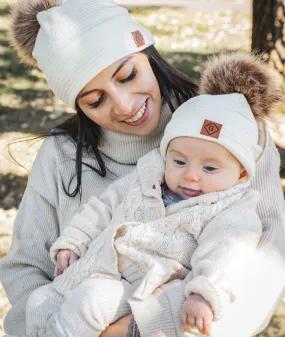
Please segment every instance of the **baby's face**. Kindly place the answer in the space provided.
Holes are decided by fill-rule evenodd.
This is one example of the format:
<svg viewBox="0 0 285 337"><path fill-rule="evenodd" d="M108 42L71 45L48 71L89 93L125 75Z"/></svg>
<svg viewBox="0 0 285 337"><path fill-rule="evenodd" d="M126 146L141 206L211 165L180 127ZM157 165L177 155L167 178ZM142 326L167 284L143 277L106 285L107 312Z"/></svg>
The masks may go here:
<svg viewBox="0 0 285 337"><path fill-rule="evenodd" d="M197 196L201 194L218 191L222 191L230 188L237 184L247 180L247 175L238 160L227 150L219 144L209 141L196 138L184 137L172 139L167 150L166 158L165 181L170 190L177 194L184 199Z"/></svg>

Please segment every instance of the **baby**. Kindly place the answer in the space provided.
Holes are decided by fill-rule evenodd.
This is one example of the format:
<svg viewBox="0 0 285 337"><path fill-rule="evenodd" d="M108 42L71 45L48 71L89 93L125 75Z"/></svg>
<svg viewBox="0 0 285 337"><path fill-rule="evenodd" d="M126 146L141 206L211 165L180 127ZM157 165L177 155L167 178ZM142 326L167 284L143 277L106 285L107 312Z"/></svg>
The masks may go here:
<svg viewBox="0 0 285 337"><path fill-rule="evenodd" d="M180 325L182 331L191 332L194 327L207 336L211 334L211 323L222 318L227 307L235 298L235 279L248 255L256 249L262 230L262 225L255 210L260 195L249 188L250 181L254 177L256 161L261 152L258 142L258 129L255 117L259 115L258 99L255 92L249 90L250 81L244 81L248 76L255 77L257 87L260 70L266 74L266 67L252 56L227 55L214 62L203 76L202 83L209 83L209 74L218 73L212 87L220 85L219 78L222 73L225 87L232 89L217 95L201 95L189 100L178 108L165 130L160 149L153 150L140 159L137 166L130 174L115 181L99 199L92 197L73 218L70 224L51 248L51 257L57 266L55 274L60 270L65 272L56 277L53 283L36 290L29 299L27 307L27 322L28 332L41 327L54 312L58 312L57 321L67 336L99 336L107 326L125 315L133 313L143 337L148 321L146 312L140 312L139 302L147 300L154 304L160 291L168 292L178 279L185 283L185 298L169 310L169 320L165 309L164 318L170 327ZM233 81L229 67L240 67L245 60L250 65L251 73L246 69L235 86L240 93L230 85ZM182 325L177 323L177 312L179 312ZM256 96L245 96L248 91ZM226 76L221 70L228 69Z"/></svg>

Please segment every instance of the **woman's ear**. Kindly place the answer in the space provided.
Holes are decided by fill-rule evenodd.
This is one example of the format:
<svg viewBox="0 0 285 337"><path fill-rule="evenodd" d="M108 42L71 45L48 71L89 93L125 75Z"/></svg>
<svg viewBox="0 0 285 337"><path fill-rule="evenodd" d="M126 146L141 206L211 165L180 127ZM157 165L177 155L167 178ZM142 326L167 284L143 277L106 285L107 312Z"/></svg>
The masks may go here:
<svg viewBox="0 0 285 337"><path fill-rule="evenodd" d="M239 179L239 183L243 183L247 181L248 179L248 175L245 169L242 169L240 175Z"/></svg>

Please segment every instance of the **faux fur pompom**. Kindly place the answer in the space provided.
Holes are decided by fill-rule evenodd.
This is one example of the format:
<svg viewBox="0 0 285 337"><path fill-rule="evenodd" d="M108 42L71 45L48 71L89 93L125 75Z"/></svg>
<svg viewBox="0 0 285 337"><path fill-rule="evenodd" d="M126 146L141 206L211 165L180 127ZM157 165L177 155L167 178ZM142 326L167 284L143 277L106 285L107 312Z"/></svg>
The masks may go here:
<svg viewBox="0 0 285 337"><path fill-rule="evenodd" d="M216 57L209 61L203 74L201 80L200 89L199 93L212 95L236 93L242 93L246 98L256 119L260 120L270 113L274 105L282 99L282 92L281 81L268 65L265 64L258 56L233 53L234 54L227 54Z"/></svg>
<svg viewBox="0 0 285 337"><path fill-rule="evenodd" d="M61 4L64 0L17 0L17 1L12 8L11 15L11 24L10 28L11 36L11 46L16 52L21 62L30 65L34 66L36 62L32 55L35 44L36 39L40 26L37 20L37 14L48 9Z"/></svg>

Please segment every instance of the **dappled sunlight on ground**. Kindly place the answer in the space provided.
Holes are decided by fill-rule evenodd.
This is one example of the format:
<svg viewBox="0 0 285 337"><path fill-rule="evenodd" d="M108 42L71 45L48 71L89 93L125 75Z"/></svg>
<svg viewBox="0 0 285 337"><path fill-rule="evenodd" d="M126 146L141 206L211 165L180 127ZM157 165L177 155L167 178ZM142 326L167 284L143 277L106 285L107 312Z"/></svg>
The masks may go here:
<svg viewBox="0 0 285 337"><path fill-rule="evenodd" d="M248 15L224 10L218 10L206 12L198 11L194 11L191 9L171 9L160 8L156 9L146 9L134 10L134 19L140 24L148 28L153 32L156 42L156 47L161 50L168 51L183 52L190 51L193 53L206 53L219 52L227 50L234 50L241 49L249 51L250 45L251 24Z"/></svg>

